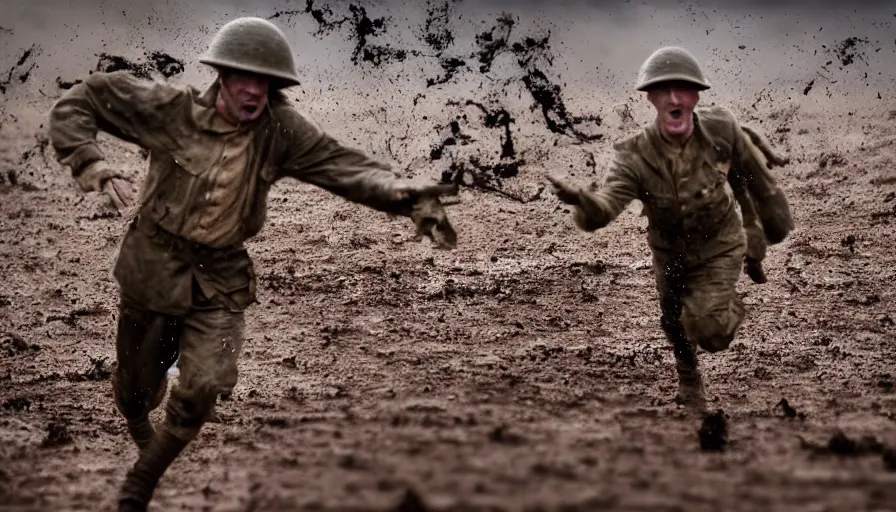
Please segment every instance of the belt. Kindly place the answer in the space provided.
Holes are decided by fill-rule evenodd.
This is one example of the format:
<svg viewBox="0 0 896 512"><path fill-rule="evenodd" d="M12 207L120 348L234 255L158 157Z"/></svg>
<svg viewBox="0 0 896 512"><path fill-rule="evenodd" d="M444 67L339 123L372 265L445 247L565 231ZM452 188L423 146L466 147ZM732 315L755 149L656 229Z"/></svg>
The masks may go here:
<svg viewBox="0 0 896 512"><path fill-rule="evenodd" d="M163 245L167 245L179 252L185 251L203 259L207 258L214 259L225 257L232 254L245 251L245 247L241 244L235 244L224 247L214 247L204 244L192 241L170 232L159 226L156 222L145 216L137 214L132 222L132 226L138 229Z"/></svg>

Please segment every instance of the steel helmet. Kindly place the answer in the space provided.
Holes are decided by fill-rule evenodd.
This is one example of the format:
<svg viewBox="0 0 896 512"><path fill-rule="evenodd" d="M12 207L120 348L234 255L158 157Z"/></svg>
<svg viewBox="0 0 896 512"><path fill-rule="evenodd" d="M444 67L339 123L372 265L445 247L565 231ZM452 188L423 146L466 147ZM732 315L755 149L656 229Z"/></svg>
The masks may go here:
<svg viewBox="0 0 896 512"><path fill-rule="evenodd" d="M285 86L297 85L299 82L291 49L283 32L271 22L258 17L242 17L229 22L219 29L205 54L200 58L200 62L211 66L228 68L260 74L275 78Z"/></svg>
<svg viewBox="0 0 896 512"><path fill-rule="evenodd" d="M658 49L646 59L639 71L636 89L642 92L657 83L669 81L685 81L696 85L701 89L708 89L710 86L696 58L684 48L671 46Z"/></svg>

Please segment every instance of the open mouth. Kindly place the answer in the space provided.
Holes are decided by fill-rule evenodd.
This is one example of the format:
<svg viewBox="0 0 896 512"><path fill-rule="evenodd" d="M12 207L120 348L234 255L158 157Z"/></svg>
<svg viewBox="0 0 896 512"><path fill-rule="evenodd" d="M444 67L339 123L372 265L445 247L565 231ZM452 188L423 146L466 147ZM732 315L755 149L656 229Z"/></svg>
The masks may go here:
<svg viewBox="0 0 896 512"><path fill-rule="evenodd" d="M253 105L246 105L242 107L243 111L250 114L254 114L257 110L257 106Z"/></svg>
<svg viewBox="0 0 896 512"><path fill-rule="evenodd" d="M680 109L674 109L669 112L671 118L677 120L681 118L682 114L682 110Z"/></svg>

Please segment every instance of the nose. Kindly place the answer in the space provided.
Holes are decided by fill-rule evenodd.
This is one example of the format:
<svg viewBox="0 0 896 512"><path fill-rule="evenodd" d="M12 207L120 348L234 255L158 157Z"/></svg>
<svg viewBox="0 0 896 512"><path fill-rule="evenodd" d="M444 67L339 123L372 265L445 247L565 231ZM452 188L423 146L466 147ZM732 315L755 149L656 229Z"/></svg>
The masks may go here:
<svg viewBox="0 0 896 512"><path fill-rule="evenodd" d="M680 103L681 95L681 90L674 87L670 89L669 96L670 102L673 104L678 104Z"/></svg>

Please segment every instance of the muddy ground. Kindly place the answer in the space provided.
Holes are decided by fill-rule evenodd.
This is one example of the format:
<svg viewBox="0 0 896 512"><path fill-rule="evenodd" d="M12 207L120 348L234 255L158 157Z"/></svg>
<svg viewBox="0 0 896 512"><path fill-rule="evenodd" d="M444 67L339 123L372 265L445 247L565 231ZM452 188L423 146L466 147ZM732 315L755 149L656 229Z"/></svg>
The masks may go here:
<svg viewBox="0 0 896 512"><path fill-rule="evenodd" d="M307 57L299 66L310 78L292 96L334 132L395 162L409 174L462 183L461 202L450 210L461 243L450 253L413 240L410 222L365 210L302 183L282 182L273 190L267 226L249 245L259 273L259 304L250 310L239 384L219 407L220 423L210 424L170 469L156 493L153 510L429 510L896 511L896 169L895 40L881 14L853 15L840 28L775 43L793 48L766 77L755 74L763 64L749 53L780 57L761 34L780 29L749 14L709 12L680 4L669 12L706 30L707 69L721 92L705 101L721 101L766 133L794 162L776 172L791 202L798 228L766 260L770 283L755 286L745 276L738 285L750 314L730 351L701 357L713 411L724 411L709 421L687 416L672 400L676 390L672 354L663 337L640 207L636 203L608 228L590 235L575 231L565 207L543 189L548 171L564 171L577 180L602 179L613 143L650 119L646 104L629 92L636 64L666 35L648 36L630 59L608 50L609 66L566 83L583 66L562 69L561 56L594 54L582 40L556 40L588 29L587 18L562 30L527 32L525 7L512 24L497 7L465 26L452 3L432 3L410 22L379 5L351 9L308 2L306 6L266 6L264 16L334 52L329 65ZM117 489L137 454L112 403L109 375L117 313L111 263L125 221L101 195L80 193L47 146L43 118L52 101L88 72L113 66L200 86L193 48L207 43L207 26L166 46L158 41L159 19L122 13L130 27L141 27L146 53L117 52L113 28L108 46L92 43L97 33L81 26L66 29L86 35L75 55L66 57L63 38L12 26L0 31L5 47L0 159L0 499L2 510L112 510ZM104 137L109 159L139 181L146 163L139 149ZM389 38L402 25L416 40ZM358 82L382 92L365 98ZM644 8L624 20L644 23ZM329 89L314 82L328 76Z"/></svg>

